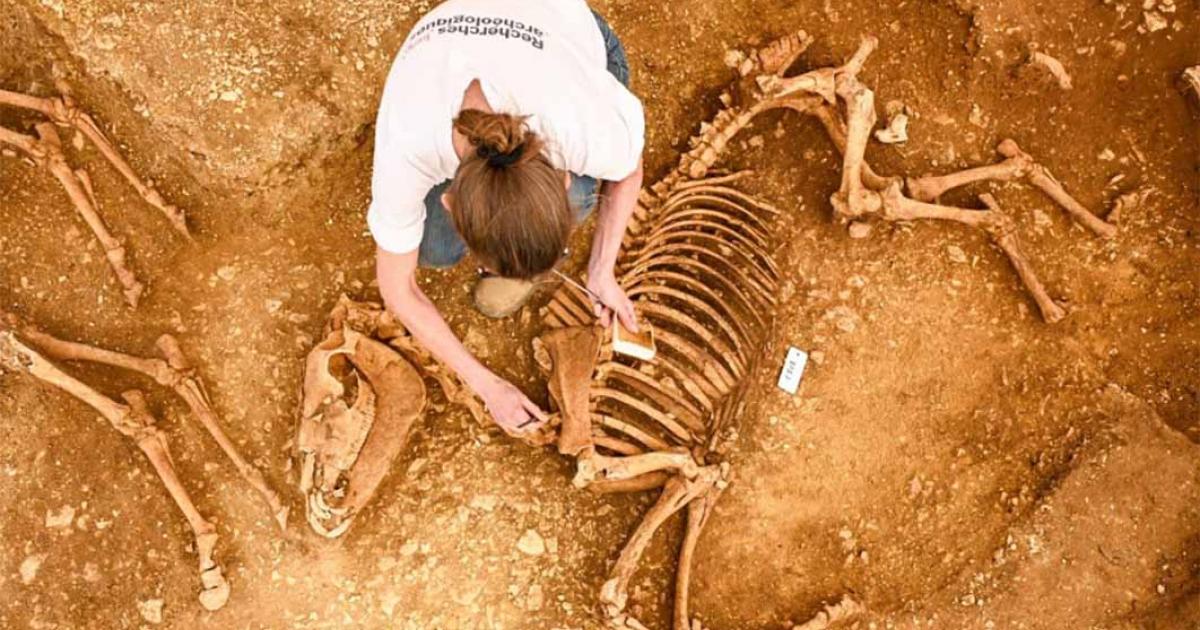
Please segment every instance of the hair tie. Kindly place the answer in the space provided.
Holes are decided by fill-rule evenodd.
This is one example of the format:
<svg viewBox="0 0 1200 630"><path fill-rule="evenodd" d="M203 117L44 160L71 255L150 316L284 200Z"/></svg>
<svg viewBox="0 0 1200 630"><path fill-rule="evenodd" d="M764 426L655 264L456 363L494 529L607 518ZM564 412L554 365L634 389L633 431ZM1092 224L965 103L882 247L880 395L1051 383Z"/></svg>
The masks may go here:
<svg viewBox="0 0 1200 630"><path fill-rule="evenodd" d="M488 165L497 168L505 168L517 163L522 158L526 146L522 143L507 153L502 153L492 147L482 145L477 148L477 155L487 161Z"/></svg>

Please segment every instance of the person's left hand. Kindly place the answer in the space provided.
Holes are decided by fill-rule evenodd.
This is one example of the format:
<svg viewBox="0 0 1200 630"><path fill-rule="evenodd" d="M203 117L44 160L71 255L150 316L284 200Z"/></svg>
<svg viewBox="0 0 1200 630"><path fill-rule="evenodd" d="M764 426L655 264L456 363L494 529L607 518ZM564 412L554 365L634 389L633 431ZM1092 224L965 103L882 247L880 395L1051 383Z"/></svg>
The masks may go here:
<svg viewBox="0 0 1200 630"><path fill-rule="evenodd" d="M624 327L632 332L637 332L638 328L632 303L621 286L617 282L611 270L599 273L589 273L587 288L601 301L593 303L594 312L599 319L601 325L606 328L612 324L612 318L614 313Z"/></svg>

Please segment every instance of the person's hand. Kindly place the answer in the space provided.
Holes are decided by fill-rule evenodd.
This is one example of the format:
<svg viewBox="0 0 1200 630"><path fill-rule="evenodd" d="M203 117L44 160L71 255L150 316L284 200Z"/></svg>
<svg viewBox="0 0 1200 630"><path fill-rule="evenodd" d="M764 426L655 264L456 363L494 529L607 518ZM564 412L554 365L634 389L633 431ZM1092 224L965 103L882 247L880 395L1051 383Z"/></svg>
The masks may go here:
<svg viewBox="0 0 1200 630"><path fill-rule="evenodd" d="M599 319L601 326L606 328L611 325L614 313L624 327L631 332L638 331L633 305L623 289L616 280L611 270L600 273L590 273L586 288L601 300L593 303L594 312Z"/></svg>
<svg viewBox="0 0 1200 630"><path fill-rule="evenodd" d="M495 375L490 375L486 381L476 390L494 420L507 434L518 435L538 430L548 419L545 413L516 387L509 382Z"/></svg>

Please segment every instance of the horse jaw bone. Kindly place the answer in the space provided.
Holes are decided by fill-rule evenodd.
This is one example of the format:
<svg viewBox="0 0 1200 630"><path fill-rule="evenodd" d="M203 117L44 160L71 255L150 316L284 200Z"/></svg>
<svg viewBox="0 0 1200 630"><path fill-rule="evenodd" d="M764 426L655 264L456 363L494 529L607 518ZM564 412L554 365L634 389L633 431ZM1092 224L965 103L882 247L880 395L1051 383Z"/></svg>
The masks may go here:
<svg viewBox="0 0 1200 630"><path fill-rule="evenodd" d="M332 330L307 357L297 445L301 460L300 490L306 495L307 518L313 530L325 537L334 538L344 533L359 510L368 503L405 443L412 425L424 409L426 394L422 378L407 360L394 350L352 329L344 321L341 328ZM344 357L356 385L353 402L347 402L348 388L334 373L337 357Z"/></svg>

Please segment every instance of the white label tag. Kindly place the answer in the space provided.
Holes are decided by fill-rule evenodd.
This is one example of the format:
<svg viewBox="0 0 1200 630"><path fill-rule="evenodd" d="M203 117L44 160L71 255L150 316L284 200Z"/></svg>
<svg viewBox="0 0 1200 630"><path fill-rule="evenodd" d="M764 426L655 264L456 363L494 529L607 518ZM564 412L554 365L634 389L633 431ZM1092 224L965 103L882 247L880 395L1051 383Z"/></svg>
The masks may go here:
<svg viewBox="0 0 1200 630"><path fill-rule="evenodd" d="M778 382L778 387L792 395L796 393L808 360L808 354L805 352L795 347L789 347Z"/></svg>

